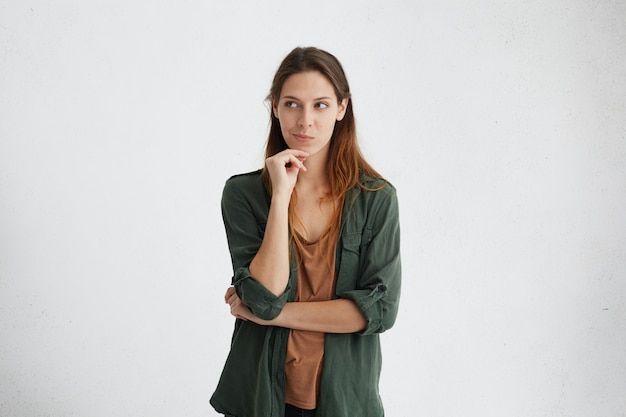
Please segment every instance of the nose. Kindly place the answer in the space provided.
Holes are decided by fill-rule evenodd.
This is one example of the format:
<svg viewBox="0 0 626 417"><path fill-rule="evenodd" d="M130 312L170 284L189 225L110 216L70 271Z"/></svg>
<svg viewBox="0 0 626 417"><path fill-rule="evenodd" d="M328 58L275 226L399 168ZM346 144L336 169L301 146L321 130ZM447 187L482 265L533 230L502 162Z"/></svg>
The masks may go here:
<svg viewBox="0 0 626 417"><path fill-rule="evenodd" d="M301 127L308 127L312 125L312 110L307 108L303 108L300 114L300 117L298 121L298 125Z"/></svg>

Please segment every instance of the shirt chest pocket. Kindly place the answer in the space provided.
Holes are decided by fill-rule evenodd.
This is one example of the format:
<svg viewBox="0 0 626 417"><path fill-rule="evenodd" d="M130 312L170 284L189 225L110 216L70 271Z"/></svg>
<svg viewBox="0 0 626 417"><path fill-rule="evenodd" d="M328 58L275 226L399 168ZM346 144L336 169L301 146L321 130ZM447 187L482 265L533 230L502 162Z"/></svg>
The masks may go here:
<svg viewBox="0 0 626 417"><path fill-rule="evenodd" d="M371 229L365 228L361 231L348 233L344 233L341 240L340 252L337 282L337 292L353 290L359 288L359 277L363 266L362 263L366 261L365 255L371 241L372 235Z"/></svg>

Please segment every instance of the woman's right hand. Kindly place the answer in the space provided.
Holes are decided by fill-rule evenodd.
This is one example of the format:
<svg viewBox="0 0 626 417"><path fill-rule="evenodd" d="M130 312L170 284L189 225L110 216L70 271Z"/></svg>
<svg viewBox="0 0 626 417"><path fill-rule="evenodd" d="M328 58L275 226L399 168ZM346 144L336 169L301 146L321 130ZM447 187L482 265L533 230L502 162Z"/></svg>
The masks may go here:
<svg viewBox="0 0 626 417"><path fill-rule="evenodd" d="M290 197L296 183L299 172L307 170L303 163L309 155L307 152L294 149L286 149L266 159L266 167L269 173L272 185L272 189L273 195L283 194Z"/></svg>

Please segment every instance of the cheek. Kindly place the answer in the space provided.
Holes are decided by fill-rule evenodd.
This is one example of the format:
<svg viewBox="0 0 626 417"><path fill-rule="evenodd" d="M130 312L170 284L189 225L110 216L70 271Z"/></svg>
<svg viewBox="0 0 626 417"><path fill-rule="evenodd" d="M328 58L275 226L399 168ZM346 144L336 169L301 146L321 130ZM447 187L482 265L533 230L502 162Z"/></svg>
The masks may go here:
<svg viewBox="0 0 626 417"><path fill-rule="evenodd" d="M293 116L288 112L280 112L279 115L278 120L281 126L288 127L292 125L293 123Z"/></svg>
<svg viewBox="0 0 626 417"><path fill-rule="evenodd" d="M278 121L281 133L282 133L283 138L284 138L288 137L290 133L289 133L293 126L293 124L291 123L289 118L283 116L283 117L279 118Z"/></svg>
<svg viewBox="0 0 626 417"><path fill-rule="evenodd" d="M329 116L327 117L326 117L321 121L322 127L323 125L324 129L331 130L331 132L334 128L337 121L335 116Z"/></svg>
<svg viewBox="0 0 626 417"><path fill-rule="evenodd" d="M285 131L289 129L291 125L289 119L283 116L284 117L279 118L278 120L280 127L282 131Z"/></svg>

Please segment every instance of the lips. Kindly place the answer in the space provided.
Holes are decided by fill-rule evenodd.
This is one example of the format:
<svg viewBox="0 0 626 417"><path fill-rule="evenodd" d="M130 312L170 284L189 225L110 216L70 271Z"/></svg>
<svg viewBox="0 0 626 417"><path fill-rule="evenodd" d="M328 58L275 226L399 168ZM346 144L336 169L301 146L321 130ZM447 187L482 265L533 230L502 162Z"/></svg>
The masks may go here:
<svg viewBox="0 0 626 417"><path fill-rule="evenodd" d="M298 134L294 134L293 137L299 142L307 142L313 139L313 137L306 135Z"/></svg>

